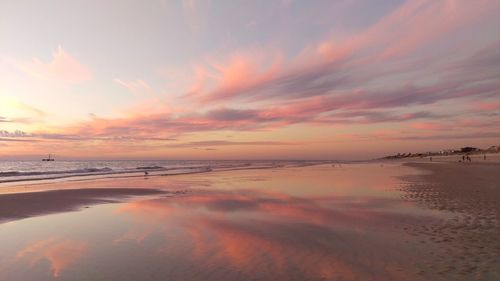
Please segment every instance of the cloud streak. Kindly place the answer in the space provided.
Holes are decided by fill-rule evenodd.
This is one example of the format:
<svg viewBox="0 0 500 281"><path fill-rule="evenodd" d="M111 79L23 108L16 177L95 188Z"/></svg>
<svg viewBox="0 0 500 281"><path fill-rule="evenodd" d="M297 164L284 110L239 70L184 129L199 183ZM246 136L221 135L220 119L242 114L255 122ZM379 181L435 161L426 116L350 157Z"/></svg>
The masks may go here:
<svg viewBox="0 0 500 281"><path fill-rule="evenodd" d="M220 62L212 60L207 62L208 68L214 69L215 87L196 95L202 102L232 99L254 100L291 99L335 95L339 91L351 96L361 86L377 79L382 79L392 76L401 75L402 67L411 62L403 71L410 73L418 71L418 67L429 68L443 61L456 58L452 56L446 56L434 45L439 38L444 37L451 41L464 26L481 28L479 17L494 16L490 10L498 9L498 3L487 1L469 2L461 1L409 1L398 9L381 20L371 28L344 41L334 44L327 41L305 49L288 63L284 63L284 58L279 52L253 51L245 53L237 52ZM462 62L455 63L468 71L476 65L485 65L488 56L498 57L498 43L493 43L486 54L482 51ZM476 77L471 81L465 81L459 85L480 81L486 77ZM416 57L414 52L423 48L425 56ZM422 57L427 57L425 65L415 65ZM372 96L362 97L360 101L371 100ZM446 89L453 90L456 85L452 83ZM402 94L393 89L395 97ZM440 101L439 96L431 102ZM412 80L424 78L416 76ZM378 97L382 93L373 93ZM412 87L411 83L403 86ZM392 71L383 70L392 68Z"/></svg>
<svg viewBox="0 0 500 281"><path fill-rule="evenodd" d="M209 141L199 141L189 142L177 144L169 145L169 147L192 147L196 148L201 147L213 147L236 146L280 146L297 145L297 143L290 142L272 141L237 141L215 140Z"/></svg>
<svg viewBox="0 0 500 281"><path fill-rule="evenodd" d="M34 58L29 61L10 60L11 63L28 75L36 79L49 82L70 84L79 83L91 80L92 74L88 68L65 50L64 50L60 44L57 49L53 54L51 61L46 63L38 58Z"/></svg>
<svg viewBox="0 0 500 281"><path fill-rule="evenodd" d="M331 142L348 139L362 141L371 137L393 141L469 139L479 135L484 140L495 139L500 115L500 37L497 31L500 21L497 15L500 5L499 1L479 0L475 1L455 0L436 1L428 0L408 0L365 26L357 27L344 34L337 34L336 27L328 26L322 38L315 38L300 34L307 43L289 48L276 33L269 42L240 45L234 43L234 34L227 33L227 42L187 61L184 66L175 66L176 60L167 68L178 78L169 80L168 91L164 83L145 74L113 73L106 81L110 84L125 89L135 96L122 95L131 102L116 111L116 103L109 103L114 112L97 116L55 126L27 126L34 120L49 119L47 112L26 107L22 111L29 112L30 118L22 119L1 111L0 123L10 129L18 123L26 126L30 137L2 136L3 142L25 140L52 143L81 143L85 148L110 143L113 150L142 149L198 149L233 148L254 146L258 149L285 147L292 149L294 143L313 144L323 137ZM49 63L37 58L30 61L9 60L29 76L46 81L76 84L92 80L93 74L86 66L59 46ZM209 5L204 2L189 0L182 3L186 23L197 36L210 29ZM223 136L233 131L246 135L240 139L227 141ZM254 20L264 27L266 22L260 18ZM294 8L295 4L280 12L286 13ZM123 79L132 75L147 78ZM191 83L186 83L185 77L191 77ZM165 68L155 65L157 71ZM317 151L326 148L317 145ZM223 35L227 30L217 30Z"/></svg>

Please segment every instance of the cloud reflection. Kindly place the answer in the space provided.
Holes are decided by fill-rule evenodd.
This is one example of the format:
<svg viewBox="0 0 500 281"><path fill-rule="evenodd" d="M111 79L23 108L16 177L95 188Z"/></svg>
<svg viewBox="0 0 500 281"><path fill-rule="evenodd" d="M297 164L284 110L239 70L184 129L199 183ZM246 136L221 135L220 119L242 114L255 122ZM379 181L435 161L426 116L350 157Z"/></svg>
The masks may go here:
<svg viewBox="0 0 500 281"><path fill-rule="evenodd" d="M17 253L17 258L20 259L26 260L33 266L41 261L46 260L50 263L52 274L56 278L60 276L62 271L84 255L88 249L88 244L83 242L68 239L48 238L50 239L41 240L34 242L28 245L23 249Z"/></svg>
<svg viewBox="0 0 500 281"><path fill-rule="evenodd" d="M187 244L191 252L180 254L189 256L196 265L206 270L222 267L229 267L240 272L260 272L259 274L276 274L285 278L289 274L306 278L335 278L339 277L368 278L372 273L363 271L367 261L359 260L353 256L352 252L363 251L364 244L370 243L365 235L369 236L368 231L372 228L381 230L403 220L411 221L417 218L411 216L393 213L390 209L400 203L396 200L370 197L364 198L354 198L324 197L320 199L295 197L282 194L244 190L238 192L208 191L176 197L169 197L128 203L119 210L119 214L131 215L143 229L133 229L120 238L119 241L132 240L142 242L159 233L166 238L162 242L169 255L174 255L179 251L189 251L185 248L178 249L171 245L171 233L183 233L173 241L183 240L182 245ZM359 249L346 248L346 244L346 240L355 240L347 242L350 245L359 245ZM391 262L383 261L387 267ZM376 272L383 275L391 273ZM292 268L297 272L291 273Z"/></svg>

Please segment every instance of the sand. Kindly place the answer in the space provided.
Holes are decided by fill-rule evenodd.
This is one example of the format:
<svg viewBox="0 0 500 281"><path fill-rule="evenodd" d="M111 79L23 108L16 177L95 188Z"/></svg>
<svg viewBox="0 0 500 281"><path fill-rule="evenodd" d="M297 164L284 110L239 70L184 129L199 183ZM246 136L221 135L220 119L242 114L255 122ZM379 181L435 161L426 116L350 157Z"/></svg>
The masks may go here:
<svg viewBox="0 0 500 281"><path fill-rule="evenodd" d="M426 174L404 177L407 183L403 188L403 199L415 202L425 207L449 214L439 221L427 222L414 222L410 225L401 225L409 235L415 237L417 242L423 242L421 246L431 250L431 254L425 259L416 260L413 268L422 276L421 280L500 280L500 200L500 164L492 157L484 161L474 158L473 163L458 163L454 157L434 157L432 163L426 159L414 159L405 165L424 170ZM166 185L162 177L147 179L113 179L51 184L28 187L15 187L20 190L30 190L40 188L63 188L70 186L74 189L65 189L35 192L7 193L0 196L0 223L18 219L53 213L77 210L95 204L123 201L130 196L153 195L168 192L150 188ZM151 189L123 188L95 188L99 186L141 186L141 181ZM144 208L150 216L151 208ZM184 184L177 187L184 189ZM294 215L298 210L292 209ZM178 186L171 183L167 186Z"/></svg>
<svg viewBox="0 0 500 281"><path fill-rule="evenodd" d="M120 202L131 196L151 195L164 193L162 191L154 189L135 188L137 189L127 188L89 188L87 189L77 189L55 190L36 192L13 193L7 194L0 194L0 223L25 218L47 214L60 212L73 211L85 207L96 204Z"/></svg>
<svg viewBox="0 0 500 281"><path fill-rule="evenodd" d="M433 209L441 210L450 214L450 218L431 225L415 225L406 229L411 235L418 236L426 242L434 245L436 250L426 263L421 265L421 274L431 276L436 273L442 276L444 280L500 280L500 164L486 161L467 163L447 162L429 163L407 163L406 165L422 169L429 173L424 175L405 178L410 183L404 188L405 194L404 199L414 201Z"/></svg>

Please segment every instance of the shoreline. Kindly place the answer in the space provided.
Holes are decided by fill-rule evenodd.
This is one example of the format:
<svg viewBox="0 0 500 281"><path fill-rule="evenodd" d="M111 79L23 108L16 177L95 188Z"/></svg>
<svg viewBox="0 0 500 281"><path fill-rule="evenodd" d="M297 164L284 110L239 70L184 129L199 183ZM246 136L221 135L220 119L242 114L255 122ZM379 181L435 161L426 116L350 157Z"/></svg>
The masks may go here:
<svg viewBox="0 0 500 281"><path fill-rule="evenodd" d="M145 177L144 172L148 172L147 177L173 176L216 172L220 172L238 170L249 170L268 169L294 167L303 167L319 165L331 164L333 163L338 164L338 162L330 161L319 161L317 162L303 163L299 162L292 164L278 164L251 166L251 165L227 167L221 167L199 166L193 167L171 168L153 169L149 170L145 169L141 171L118 171L87 174L66 174L36 178L13 179L9 179L10 176L2 178L0 176L0 189L3 187L10 187L22 185L29 185L46 184L64 182L69 182L88 181L104 179L114 179L137 178Z"/></svg>
<svg viewBox="0 0 500 281"><path fill-rule="evenodd" d="M72 176L60 178L62 181L53 181L49 179L25 180L0 183L0 225L7 222L50 214L74 211L93 205L109 203L120 203L131 197L153 195L167 194L171 192L175 194L184 193L186 190L173 190L169 191L154 185L149 184L144 185L139 182L143 180L158 180L163 177L190 175L203 173L282 168L286 168L321 165L326 163L308 163L310 164L289 165L234 167L224 167L214 170L201 170L170 174L150 174L146 176L136 173L127 173L111 174L107 177L93 177L89 176L76 179ZM107 186L106 189L100 186Z"/></svg>
<svg viewBox="0 0 500 281"><path fill-rule="evenodd" d="M123 202L130 197L139 196L166 194L171 192L175 194L187 192L185 190L173 189L169 190L149 182L151 180L156 183L163 182L160 178L174 176L185 176L203 173L269 169L285 168L292 168L321 165L329 165L330 163L303 163L294 165L255 166L239 167L225 167L214 170L192 171L186 173L137 175L137 173L130 174L111 175L107 177L84 177L77 179L72 178L60 181L40 180L19 181L0 184L0 225L6 222L49 214L76 211L89 205ZM149 180L146 184L142 183L143 180Z"/></svg>
<svg viewBox="0 0 500 281"><path fill-rule="evenodd" d="M500 163L482 162L463 163L449 162L423 163L409 162L402 164L428 172L417 176L404 177L408 184L403 188L404 194L402 199L414 202L428 208L450 213L451 218L432 225L417 225L409 227L406 231L411 235L417 236L436 248L436 252L424 267L425 271L436 272L448 278L453 276L454 280L473 279L496 280L500 279L500 266L498 262L500 255Z"/></svg>

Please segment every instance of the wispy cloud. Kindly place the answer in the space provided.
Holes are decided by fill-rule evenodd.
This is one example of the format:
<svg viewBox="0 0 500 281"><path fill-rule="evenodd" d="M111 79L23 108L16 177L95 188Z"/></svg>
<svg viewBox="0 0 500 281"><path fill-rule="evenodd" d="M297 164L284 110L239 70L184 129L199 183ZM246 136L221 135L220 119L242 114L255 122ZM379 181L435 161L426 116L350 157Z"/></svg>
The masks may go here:
<svg viewBox="0 0 500 281"><path fill-rule="evenodd" d="M148 83L141 79L137 79L134 81L126 81L121 79L115 78L113 81L117 84L123 87L124 87L130 92L137 95L144 95L148 94L151 95L156 93L154 89Z"/></svg>
<svg viewBox="0 0 500 281"><path fill-rule="evenodd" d="M215 140L211 140L209 141L200 141L188 142L176 144L168 145L170 147L213 147L234 146L278 146L297 145L297 143L290 142L274 141L237 141Z"/></svg>
<svg viewBox="0 0 500 281"><path fill-rule="evenodd" d="M206 1L194 0L182 0L182 3L184 11L185 19L191 30L195 35L203 31L205 27L204 6L204 5L208 5Z"/></svg>
<svg viewBox="0 0 500 281"><path fill-rule="evenodd" d="M51 62L44 62L40 59L36 57L28 61L26 61L15 59L9 59L8 61L28 75L34 78L50 82L61 83L79 83L87 81L92 78L92 73L88 68L65 50L60 44L57 49L53 54Z"/></svg>
<svg viewBox="0 0 500 281"><path fill-rule="evenodd" d="M116 145L109 149L124 151L128 148L160 147L213 149L224 146L286 146L290 137L315 140L309 133L323 130L331 142L335 138L356 140L371 139L403 140L420 139L431 140L482 136L486 139L494 138L500 119L500 38L498 31L500 2L484 0L470 1L409 0L368 24L359 26L340 36L326 28L323 38L300 34L307 43L301 46L285 46L281 38L274 36L267 42L255 42L241 34L242 44L226 43L208 48L208 53L198 53L179 66L177 61L168 66L171 86L163 91L158 90L158 81L144 73L111 74L103 80L114 83L136 96L128 103L110 104L114 114L101 114L100 110L88 109L102 117L92 116L58 126L29 128L32 140L55 143L78 142L85 144L111 142ZM29 61L9 60L16 66L32 77L53 82L78 83L90 80L93 75L86 66L59 46L49 63L36 58ZM208 30L207 8L211 3L197 0L184 0L181 7L187 23L195 34ZM0 120L5 126L46 118L44 111L25 105L22 114L13 115L2 110ZM230 131L249 135L230 142L221 139ZM280 8L281 13L293 12L296 3L285 0ZM251 17L263 29L266 25L264 18ZM270 133L272 137L264 139L262 132ZM155 63L156 73L163 68ZM3 138L24 139L20 137L3 136ZM306 132L297 134L298 127ZM339 133L331 132L342 126ZM187 76L193 81L186 84Z"/></svg>
<svg viewBox="0 0 500 281"><path fill-rule="evenodd" d="M440 1L409 1L398 9L381 20L371 28L344 41L334 43L326 41L305 49L289 62L285 63L283 56L277 51L255 51L243 53L238 52L220 61L209 60L206 67L215 71L214 87L201 90L198 78L193 88L197 89L196 98L205 103L233 100L262 101L296 99L304 99L321 96L332 104L331 109L351 107L363 108L374 107L397 107L418 104L431 104L444 100L475 96L496 95L499 83L498 77L499 71L496 62L500 55L497 41L480 50L473 44L462 46L468 51L455 55L445 54L436 41L446 46L444 37L452 43L458 35L473 37L473 33L459 34L466 25L468 29L482 28L480 18L494 15L492 11L499 4L489 1L470 2ZM431 84L422 82L429 79L433 75L447 79ZM392 86L382 86L381 81L391 81ZM209 70L198 66L197 73ZM397 79L406 75L407 79Z"/></svg>
<svg viewBox="0 0 500 281"><path fill-rule="evenodd" d="M37 142L40 140L31 139L15 138L6 138L0 137L0 142Z"/></svg>
<svg viewBox="0 0 500 281"><path fill-rule="evenodd" d="M6 115L0 117L0 122L8 123L25 123L25 124L37 122L41 120L47 116L46 112L38 108L13 98L4 97L0 96L0 112Z"/></svg>

